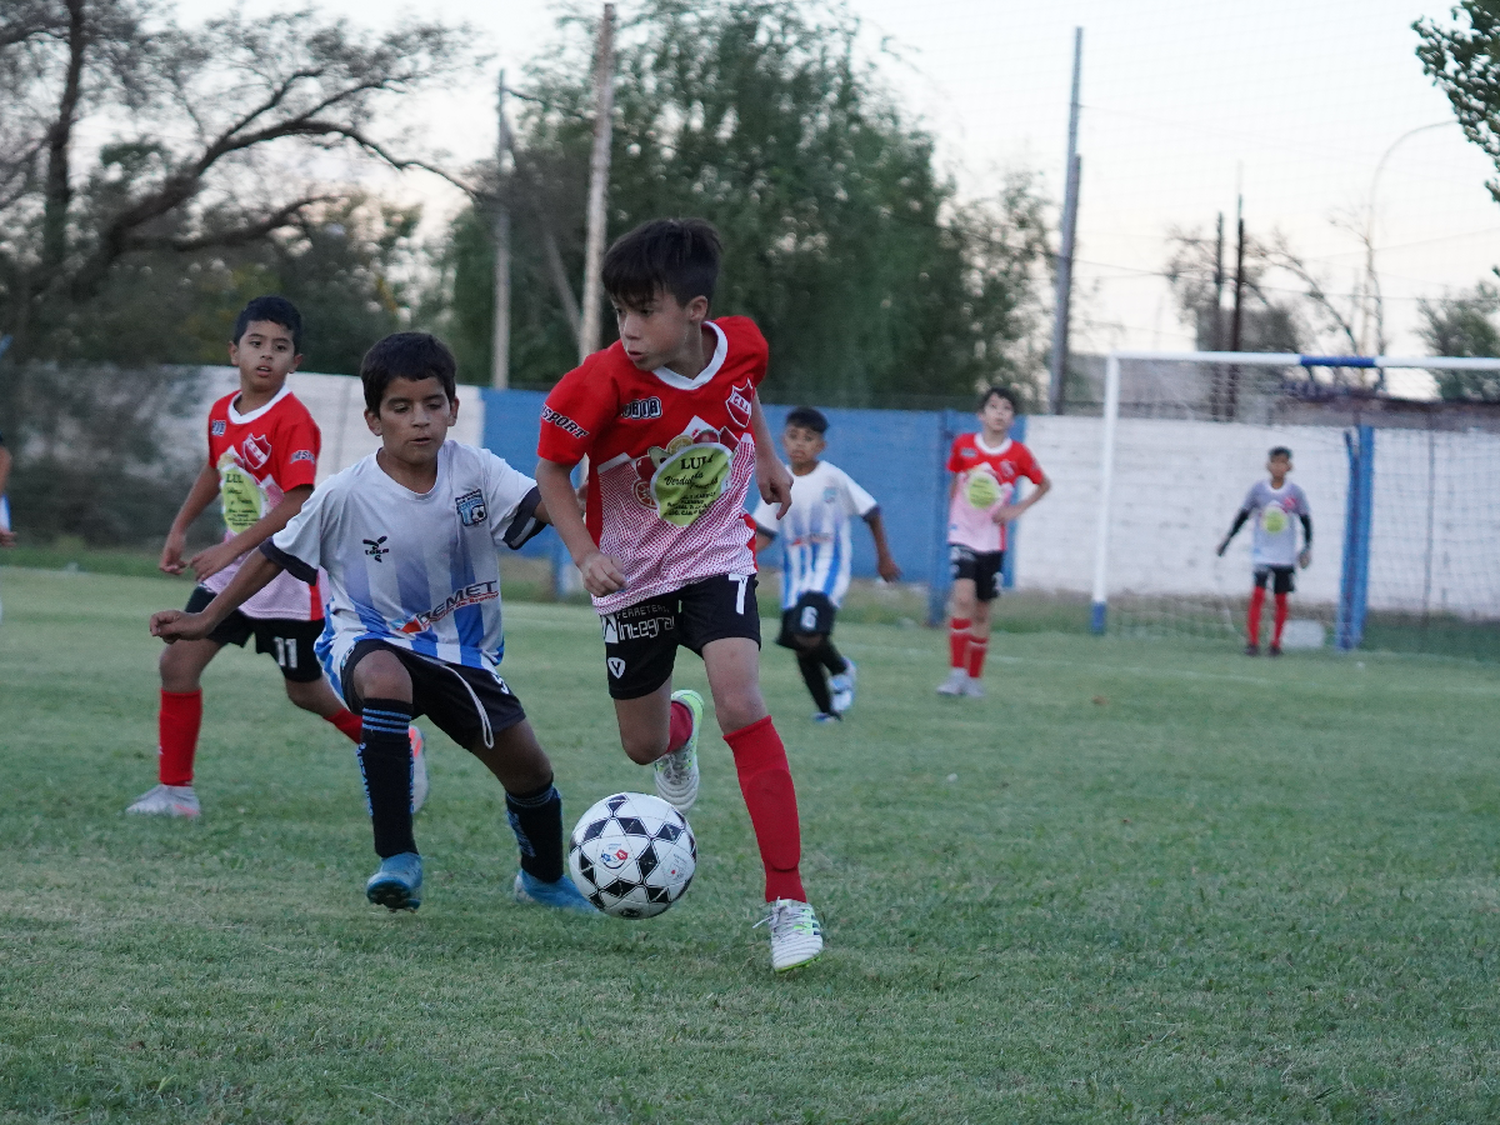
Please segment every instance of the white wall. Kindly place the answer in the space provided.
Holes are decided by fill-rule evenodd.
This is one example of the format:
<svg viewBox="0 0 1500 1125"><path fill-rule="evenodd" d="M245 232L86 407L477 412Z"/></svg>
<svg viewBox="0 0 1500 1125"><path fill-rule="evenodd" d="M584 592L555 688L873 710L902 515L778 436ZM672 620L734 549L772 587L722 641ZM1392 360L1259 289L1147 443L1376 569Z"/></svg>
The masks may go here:
<svg viewBox="0 0 1500 1125"><path fill-rule="evenodd" d="M1339 587L1348 469L1341 427L1263 426L1170 420L1119 421L1110 531L1109 594L1241 597L1248 590L1250 529L1244 527L1222 560L1213 553L1253 481L1263 475L1267 451L1275 444L1294 450L1294 478L1309 495L1315 530L1313 565L1298 577L1298 598L1305 603L1335 603ZM1500 618L1500 437L1479 433L1429 435L1426 431L1377 429L1369 605L1372 609L1447 612ZM1017 584L1019 588L1087 594L1091 589L1099 497L1102 420L1041 416L1028 419L1027 442L1055 484L1052 493L1024 517L1017 545ZM1431 516L1431 579L1427 579L1429 509ZM1429 451L1436 471L1428 478Z"/></svg>

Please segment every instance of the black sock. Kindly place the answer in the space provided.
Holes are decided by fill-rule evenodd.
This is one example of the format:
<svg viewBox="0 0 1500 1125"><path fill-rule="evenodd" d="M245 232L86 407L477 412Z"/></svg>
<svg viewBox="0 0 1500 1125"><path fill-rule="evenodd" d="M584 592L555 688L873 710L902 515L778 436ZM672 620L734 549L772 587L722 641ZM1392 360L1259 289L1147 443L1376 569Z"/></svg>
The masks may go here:
<svg viewBox="0 0 1500 1125"><path fill-rule="evenodd" d="M831 698L823 664L816 651L800 651L796 654L800 672L818 710L823 713L832 713Z"/></svg>
<svg viewBox="0 0 1500 1125"><path fill-rule="evenodd" d="M520 865L523 870L542 882L551 883L561 878L563 873L563 853L562 804L560 795L550 780L547 784L531 793L506 795L507 817L516 838L521 855Z"/></svg>
<svg viewBox="0 0 1500 1125"><path fill-rule="evenodd" d="M820 646L812 652L818 657L825 668L834 675L843 674L849 666L846 660L836 649L831 642L831 638L825 635Z"/></svg>
<svg viewBox="0 0 1500 1125"><path fill-rule="evenodd" d="M411 803L412 795L412 765L408 729L413 713L412 704L403 700L371 698L364 701L361 713L362 738L358 753L371 815L376 853L383 859L405 852L417 852L412 829Z"/></svg>

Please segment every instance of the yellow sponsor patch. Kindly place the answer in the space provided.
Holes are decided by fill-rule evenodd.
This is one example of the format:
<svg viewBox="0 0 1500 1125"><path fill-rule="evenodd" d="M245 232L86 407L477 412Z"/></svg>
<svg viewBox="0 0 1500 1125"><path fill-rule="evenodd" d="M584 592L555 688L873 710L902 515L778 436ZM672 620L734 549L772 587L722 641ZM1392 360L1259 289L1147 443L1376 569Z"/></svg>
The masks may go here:
<svg viewBox="0 0 1500 1125"><path fill-rule="evenodd" d="M716 443L700 443L683 446L671 451L652 476L650 488L661 518L679 527L686 527L699 518L708 507L722 495L730 479L733 454L726 446Z"/></svg>

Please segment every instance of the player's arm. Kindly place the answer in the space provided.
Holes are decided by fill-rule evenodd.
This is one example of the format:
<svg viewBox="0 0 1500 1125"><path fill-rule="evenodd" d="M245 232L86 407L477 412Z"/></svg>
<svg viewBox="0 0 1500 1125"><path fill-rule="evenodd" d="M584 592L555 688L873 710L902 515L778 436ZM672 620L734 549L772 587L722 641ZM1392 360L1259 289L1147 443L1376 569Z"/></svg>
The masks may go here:
<svg viewBox="0 0 1500 1125"><path fill-rule="evenodd" d="M757 527L754 540L753 549L756 555L763 551L775 541L776 535L761 528Z"/></svg>
<svg viewBox="0 0 1500 1125"><path fill-rule="evenodd" d="M879 507L870 509L863 517L870 529L877 554L877 571L882 579L888 582L894 582L900 579L902 573L890 552Z"/></svg>
<svg viewBox="0 0 1500 1125"><path fill-rule="evenodd" d="M1016 503L1003 505L992 512L991 517L995 523L1008 522L1016 519L1048 493L1052 486L1051 479L1042 473L1041 479L1035 482L1035 486L1024 499Z"/></svg>
<svg viewBox="0 0 1500 1125"><path fill-rule="evenodd" d="M187 566L182 557L188 528L207 508L219 492L219 476L213 465L206 461L178 512L169 530L158 565L160 570L169 574L180 574Z"/></svg>
<svg viewBox="0 0 1500 1125"><path fill-rule="evenodd" d="M769 504L778 505L777 518L783 518L791 506L792 477L775 452L774 441L765 418L757 392L752 393L751 427L756 449L756 475L760 496Z"/></svg>
<svg viewBox="0 0 1500 1125"><path fill-rule="evenodd" d="M189 562L200 582L227 567L237 559L259 546L286 526L298 514L313 491L313 486L309 484L292 488L285 493L282 500L246 530L195 555Z"/></svg>
<svg viewBox="0 0 1500 1125"><path fill-rule="evenodd" d="M12 458L7 448L0 442L0 498L4 497L8 484L8 480L12 465ZM0 546L7 547L13 546L15 541L13 533L9 527L0 522Z"/></svg>
<svg viewBox="0 0 1500 1125"><path fill-rule="evenodd" d="M584 587L591 595L602 596L625 588L625 578L616 561L600 551L579 512L571 476L572 466L544 459L539 460L535 475L541 499L553 526L580 572Z"/></svg>
<svg viewBox="0 0 1500 1125"><path fill-rule="evenodd" d="M1304 533L1304 546L1298 557L1299 565L1304 569L1309 566L1312 558L1311 549L1313 538L1312 522L1310 513L1304 512L1300 517Z"/></svg>
<svg viewBox="0 0 1500 1125"><path fill-rule="evenodd" d="M1216 554L1222 557L1231 541L1250 516L1252 511L1248 506L1238 512L1230 528L1216 550Z"/></svg>
<svg viewBox="0 0 1500 1125"><path fill-rule="evenodd" d="M189 613L179 610L167 610L151 615L150 632L170 644L178 640L193 640L205 638L232 612L271 582L284 568L261 551L255 551L247 557L228 585L199 613Z"/></svg>

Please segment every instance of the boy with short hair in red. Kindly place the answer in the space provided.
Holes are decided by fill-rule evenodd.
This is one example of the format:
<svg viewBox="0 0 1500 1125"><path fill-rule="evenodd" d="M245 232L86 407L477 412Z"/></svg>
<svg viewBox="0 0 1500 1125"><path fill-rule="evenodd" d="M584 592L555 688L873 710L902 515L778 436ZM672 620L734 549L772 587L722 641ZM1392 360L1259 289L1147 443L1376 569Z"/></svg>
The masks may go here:
<svg viewBox="0 0 1500 1125"><path fill-rule="evenodd" d="M542 498L602 618L609 686L626 755L639 764L655 764L658 793L682 811L691 807L698 789L697 745L703 702L696 692L671 690L676 648L685 645L704 660L721 730L731 750L765 869L773 970L782 971L809 963L823 950L822 930L800 882L800 829L792 773L758 685L760 630L751 524L743 505L753 475L764 499L788 510L791 478L778 459L756 394L767 368L767 344L753 321L742 317L707 318L722 254L717 231L702 219L649 221L615 241L604 258L602 282L616 310L621 339L562 377L543 407L537 479ZM578 515L570 473L586 456L590 463L585 516Z"/></svg>
<svg viewBox="0 0 1500 1125"><path fill-rule="evenodd" d="M171 526L158 567L174 576L191 567L198 580L186 611L200 611L233 579L246 555L290 522L313 491L321 440L315 421L285 383L301 362L302 317L292 303L279 296L253 298L237 317L228 357L239 370L240 389L214 402L208 418L208 458ZM297 706L321 716L357 745L361 736L360 718L348 710L329 685L313 646L324 628L323 591L284 574L241 607L207 637L170 646L162 652L158 758L159 783L126 808L132 814L196 818L202 810L193 786L193 768L202 719L201 673L225 644L245 645L253 636L257 652L272 655L281 670L288 698ZM227 533L222 541L183 562L187 528L219 496ZM426 779L418 728L409 728L418 791L425 797Z"/></svg>
<svg viewBox="0 0 1500 1125"><path fill-rule="evenodd" d="M1017 412L1015 394L1006 388L991 385L981 394L977 414L981 430L955 438L946 467L951 476L948 536L952 582L950 601L950 676L936 689L942 695L983 697L982 678L990 632L991 604L999 594L1009 523L1041 499L1052 485L1026 446L1008 437ZM1016 487L1023 476L1037 486L1023 500L1015 501Z"/></svg>

